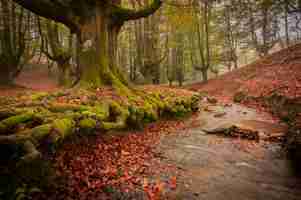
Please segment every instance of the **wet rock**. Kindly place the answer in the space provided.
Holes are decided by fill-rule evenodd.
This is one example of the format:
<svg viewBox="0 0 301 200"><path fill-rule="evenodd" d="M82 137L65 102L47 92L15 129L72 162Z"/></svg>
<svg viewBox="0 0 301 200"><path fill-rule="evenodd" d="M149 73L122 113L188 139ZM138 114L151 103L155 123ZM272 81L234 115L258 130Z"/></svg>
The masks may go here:
<svg viewBox="0 0 301 200"><path fill-rule="evenodd" d="M207 102L211 104L217 104L218 102L219 101L215 98L207 98Z"/></svg>
<svg viewBox="0 0 301 200"><path fill-rule="evenodd" d="M214 115L215 118L219 118L223 117L228 113L224 112L220 112L222 113L218 113Z"/></svg>
<svg viewBox="0 0 301 200"><path fill-rule="evenodd" d="M221 126L211 130L204 130L206 133L211 134L218 134L223 135L229 137L242 138L259 141L259 134L257 130L250 129L249 127L244 127L243 125L239 124L225 124Z"/></svg>
<svg viewBox="0 0 301 200"><path fill-rule="evenodd" d="M206 106L205 108L204 106L204 111L209 112L213 112L214 110L208 106Z"/></svg>
<svg viewBox="0 0 301 200"><path fill-rule="evenodd" d="M240 103L244 101L247 97L247 93L246 95L245 93L241 91L239 92L238 92L234 95L233 100L235 103Z"/></svg>
<svg viewBox="0 0 301 200"><path fill-rule="evenodd" d="M207 128L202 130L209 134L218 134L230 137L242 138L259 141L259 140L263 140L273 142L278 142L282 141L286 131L286 126L277 124L274 124L267 122L251 120L247 120L237 123L228 123L222 124L217 127Z"/></svg>

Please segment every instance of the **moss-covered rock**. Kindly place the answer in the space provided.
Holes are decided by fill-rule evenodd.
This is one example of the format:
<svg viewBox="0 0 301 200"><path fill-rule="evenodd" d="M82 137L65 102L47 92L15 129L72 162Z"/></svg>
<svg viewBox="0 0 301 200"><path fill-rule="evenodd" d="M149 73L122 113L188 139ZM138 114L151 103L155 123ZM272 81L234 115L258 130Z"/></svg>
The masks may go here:
<svg viewBox="0 0 301 200"><path fill-rule="evenodd" d="M247 98L247 94L245 92L239 91L241 92L238 92L234 95L233 100L235 103L240 103L246 100Z"/></svg>
<svg viewBox="0 0 301 200"><path fill-rule="evenodd" d="M51 140L49 141L55 145L60 143L66 138L74 133L75 126L76 124L74 120L70 118L65 118L63 119L58 119L53 122L52 127L52 131L51 136L50 134Z"/></svg>
<svg viewBox="0 0 301 200"><path fill-rule="evenodd" d="M32 129L22 133L26 135L26 134L31 136L31 138L35 143L35 144L39 145L40 142L44 140L44 139L50 135L52 129L52 125L50 124L43 124L45 125L41 125L36 127Z"/></svg>
<svg viewBox="0 0 301 200"><path fill-rule="evenodd" d="M174 116L177 117L182 117L189 112L189 111L188 107L187 110L184 105L179 105L177 106L172 109L173 113Z"/></svg>
<svg viewBox="0 0 301 200"><path fill-rule="evenodd" d="M35 93L30 96L30 99L34 101L41 100L49 95L47 92L38 92L40 93Z"/></svg>
<svg viewBox="0 0 301 200"><path fill-rule="evenodd" d="M118 129L122 129L127 127L127 120L130 114L130 113L127 107L123 107L118 103L115 101L111 101L110 104L109 111L110 109L110 119L112 119L108 122L103 122L102 124L102 128L105 130Z"/></svg>
<svg viewBox="0 0 301 200"><path fill-rule="evenodd" d="M97 125L97 121L93 119L89 118L84 119L80 120L79 125L79 126L81 133L88 134L89 134L93 133L96 129Z"/></svg>
<svg viewBox="0 0 301 200"><path fill-rule="evenodd" d="M7 132L9 131L19 124L24 123L25 123L32 120L34 117L34 113L32 112L28 112L30 113L27 113L11 117L10 117L6 119L1 121L0 124L0 135L2 132L2 134Z"/></svg>
<svg viewBox="0 0 301 200"><path fill-rule="evenodd" d="M80 113L85 117L87 117L94 118L100 121L104 121L109 118L110 114L110 108L108 104L104 103L98 103L94 106L89 108L89 109L82 112Z"/></svg>
<svg viewBox="0 0 301 200"><path fill-rule="evenodd" d="M156 110L152 107L145 107L144 109L143 122L145 123L149 123L157 121L159 119L158 112L156 112Z"/></svg>
<svg viewBox="0 0 301 200"><path fill-rule="evenodd" d="M60 103L52 103L49 107L48 105L48 109L53 112L61 112L63 113L69 111L78 112L82 112L87 111L91 108L88 106L78 105L74 104Z"/></svg>
<svg viewBox="0 0 301 200"><path fill-rule="evenodd" d="M127 120L127 124L128 126L133 128L142 129L144 124L143 120L144 118L144 114L145 114L144 110L138 107L133 106L129 106L129 116Z"/></svg>
<svg viewBox="0 0 301 200"><path fill-rule="evenodd" d="M0 115L6 118L0 122L0 133L12 134L5 137L0 138L0 142L24 145L27 140L33 144L26 143L28 147L38 147L42 144L50 144L50 146L55 148L60 144L68 137L80 130L81 133L94 133L98 128L105 130L132 128L142 128L144 124L156 121L161 117L167 114L172 117L181 117L190 112L197 110L199 97L190 92L183 94L181 90L178 93L171 91L171 93L158 90L153 90L150 92L132 90L131 93L119 97L115 94L104 98L97 93L98 91L76 89L64 92L51 94L45 93L40 93L29 96L24 96L23 102L27 101L30 103L20 103L16 101L11 101L15 107L8 105L0 111ZM11 132L6 133L6 129Z"/></svg>

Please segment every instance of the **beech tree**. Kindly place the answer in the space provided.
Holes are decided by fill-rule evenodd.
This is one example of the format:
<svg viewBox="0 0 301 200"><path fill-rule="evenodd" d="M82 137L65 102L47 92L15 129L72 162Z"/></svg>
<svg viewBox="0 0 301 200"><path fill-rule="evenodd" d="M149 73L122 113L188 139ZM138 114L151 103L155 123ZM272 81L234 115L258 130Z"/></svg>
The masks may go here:
<svg viewBox="0 0 301 200"><path fill-rule="evenodd" d="M43 20L39 18L37 19L41 40L41 50L47 57L49 59L56 62L59 73L58 74L58 81L59 85L64 86L71 86L73 77L71 76L72 68L70 62L72 55L73 40L72 33L71 35L67 29L63 25L59 27L59 24L49 20ZM41 28L43 24L46 28Z"/></svg>
<svg viewBox="0 0 301 200"><path fill-rule="evenodd" d="M17 5L11 1L5 0L0 0L0 85L6 85L13 84L15 79L21 71L24 65L34 55L35 47L31 44L33 35L32 30L32 17L30 13L26 11L21 7Z"/></svg>
<svg viewBox="0 0 301 200"><path fill-rule="evenodd" d="M122 87L129 84L118 69L116 60L117 56L117 38L121 28L126 21L140 19L151 15L162 6L162 0L154 0L151 4L140 10L134 10L121 7L121 0L13 0L17 3L36 14L44 17L65 24L71 31L71 32L76 34L80 44L79 61L81 68L81 78L79 85L83 87L100 87L103 85L111 85L117 87Z"/></svg>

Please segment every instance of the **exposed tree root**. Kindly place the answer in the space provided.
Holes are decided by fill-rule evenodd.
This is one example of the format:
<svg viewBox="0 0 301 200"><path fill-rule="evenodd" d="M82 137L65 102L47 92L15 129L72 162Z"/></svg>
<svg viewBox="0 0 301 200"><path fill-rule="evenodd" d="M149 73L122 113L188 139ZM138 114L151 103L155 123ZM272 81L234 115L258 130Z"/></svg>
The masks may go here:
<svg viewBox="0 0 301 200"><path fill-rule="evenodd" d="M153 122L164 116L180 116L197 110L199 97L196 93L190 92L182 94L183 90L177 93L166 93L163 91L148 92L147 94L140 92L136 95L123 97L113 93L112 96L100 96L94 92L83 90L78 91L60 92L54 94L40 93L22 96L18 99L11 101L11 104L3 105L0 111L0 145L14 145L21 151L19 161L24 162L30 162L42 158L41 148L55 149L69 137L78 134L94 134L103 131L122 129L129 127L142 127L144 123Z"/></svg>

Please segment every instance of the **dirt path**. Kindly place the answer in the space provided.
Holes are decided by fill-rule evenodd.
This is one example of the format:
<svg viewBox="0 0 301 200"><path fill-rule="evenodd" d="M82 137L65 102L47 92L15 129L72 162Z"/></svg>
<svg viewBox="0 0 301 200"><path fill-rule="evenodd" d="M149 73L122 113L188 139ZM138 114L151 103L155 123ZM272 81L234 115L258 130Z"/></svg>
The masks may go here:
<svg viewBox="0 0 301 200"><path fill-rule="evenodd" d="M227 138L219 136L206 134L203 130L214 129L230 123L235 124L243 122L250 122L248 126L255 130L276 133L284 130L282 125L266 122L262 116L256 113L256 111L248 108L236 105L225 107L213 105L207 105L201 112L198 119L200 123L199 127L186 130L181 136L169 135L163 138L159 146L159 151L163 153L164 162L171 165L176 165L179 170L173 174L177 177L177 186L175 190L166 191L167 199L175 199L234 200L238 199L243 200L296 200L301 198L301 182L294 176L289 163L285 158L278 143L260 142L239 139ZM164 180L167 174L162 174L160 178Z"/></svg>

